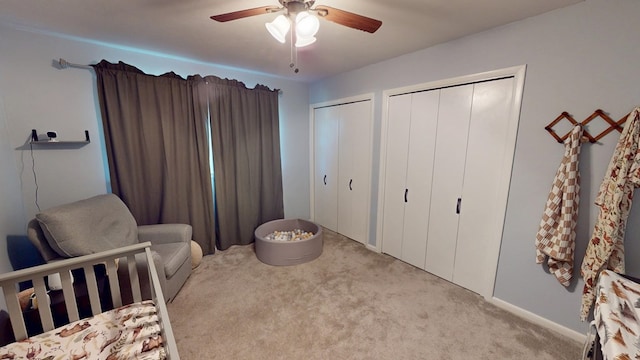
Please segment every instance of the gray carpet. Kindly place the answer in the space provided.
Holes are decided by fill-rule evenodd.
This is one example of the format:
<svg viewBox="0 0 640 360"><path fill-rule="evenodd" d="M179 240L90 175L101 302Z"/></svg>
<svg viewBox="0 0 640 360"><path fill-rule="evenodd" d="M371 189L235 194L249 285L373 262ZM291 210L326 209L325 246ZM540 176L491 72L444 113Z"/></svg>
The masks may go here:
<svg viewBox="0 0 640 360"><path fill-rule="evenodd" d="M256 257L252 246L238 246L204 257L176 298L168 307L180 354L183 359L446 359L580 359L581 344L523 320L484 301L482 297L391 257L367 250L364 246L337 234L325 231L323 254L314 261L296 266L278 267L263 264Z"/></svg>

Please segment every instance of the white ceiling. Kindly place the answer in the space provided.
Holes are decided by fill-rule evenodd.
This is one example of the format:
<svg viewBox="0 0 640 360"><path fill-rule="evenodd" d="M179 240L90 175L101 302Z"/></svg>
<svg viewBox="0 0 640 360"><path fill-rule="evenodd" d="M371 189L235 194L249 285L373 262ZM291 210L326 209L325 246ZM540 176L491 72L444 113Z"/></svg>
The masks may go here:
<svg viewBox="0 0 640 360"><path fill-rule="evenodd" d="M209 19L213 15L262 6L279 6L276 0L3 0L0 3L0 20L48 31L211 63L235 67L303 81L312 81L358 68L494 27L529 17L582 1L576 0L317 0L316 5L326 5L380 20L384 23L376 33L371 34L322 20L316 43L298 51L299 73L295 74L290 67L290 44L281 44L271 37L263 24L276 18L277 14L268 14L222 23Z"/></svg>

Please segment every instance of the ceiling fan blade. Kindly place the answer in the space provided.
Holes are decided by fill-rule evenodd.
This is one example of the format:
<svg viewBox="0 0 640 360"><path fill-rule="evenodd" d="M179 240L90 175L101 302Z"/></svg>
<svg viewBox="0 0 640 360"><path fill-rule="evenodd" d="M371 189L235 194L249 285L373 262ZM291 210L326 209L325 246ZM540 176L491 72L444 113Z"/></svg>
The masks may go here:
<svg viewBox="0 0 640 360"><path fill-rule="evenodd" d="M315 8L319 16L325 18L326 20L334 22L338 24L368 32L373 33L382 25L381 21L360 15L342 10L327 6L320 5Z"/></svg>
<svg viewBox="0 0 640 360"><path fill-rule="evenodd" d="M271 6L264 6L261 7L249 9L211 16L210 18L216 21L221 22L225 22L238 19L259 15L270 13L281 10L280 8Z"/></svg>

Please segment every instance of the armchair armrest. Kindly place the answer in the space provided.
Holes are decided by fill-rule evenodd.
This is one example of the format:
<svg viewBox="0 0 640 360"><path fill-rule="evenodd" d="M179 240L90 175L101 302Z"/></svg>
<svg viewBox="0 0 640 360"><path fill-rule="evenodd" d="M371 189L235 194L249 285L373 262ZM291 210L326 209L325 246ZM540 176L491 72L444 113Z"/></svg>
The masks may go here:
<svg viewBox="0 0 640 360"><path fill-rule="evenodd" d="M158 224L156 225L144 225L138 226L138 238L139 242L144 242L148 241L154 244L163 244L181 242L190 242L192 238L192 229L191 225L185 224Z"/></svg>

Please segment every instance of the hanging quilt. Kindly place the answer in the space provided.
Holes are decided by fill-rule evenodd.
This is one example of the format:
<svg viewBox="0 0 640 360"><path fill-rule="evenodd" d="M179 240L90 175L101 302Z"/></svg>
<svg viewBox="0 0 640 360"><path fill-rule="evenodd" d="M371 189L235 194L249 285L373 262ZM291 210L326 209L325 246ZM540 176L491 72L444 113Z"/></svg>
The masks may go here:
<svg viewBox="0 0 640 360"><path fill-rule="evenodd" d="M639 151L640 129L640 108L636 108L629 115L598 193L595 204L601 209L597 220L582 263L581 272L585 282L583 290L581 313L582 322L586 320L595 297L594 289L600 270L604 268L620 273L625 273L624 256L624 238L626 223L632 203L634 189L640 185L640 155Z"/></svg>
<svg viewBox="0 0 640 360"><path fill-rule="evenodd" d="M563 286L569 286L573 273L575 241L576 234L575 229L578 216L579 194L580 179L578 167L581 141L583 130L581 126L577 124L565 142L565 153L555 177L545 208L536 238L535 244L536 248L536 262L541 265L546 259L549 269Z"/></svg>
<svg viewBox="0 0 640 360"><path fill-rule="evenodd" d="M637 339L640 333L640 309L636 306L640 301L640 284L625 278L611 271L603 270L598 277L594 314L594 318L604 359L617 360L640 358L640 344Z"/></svg>

